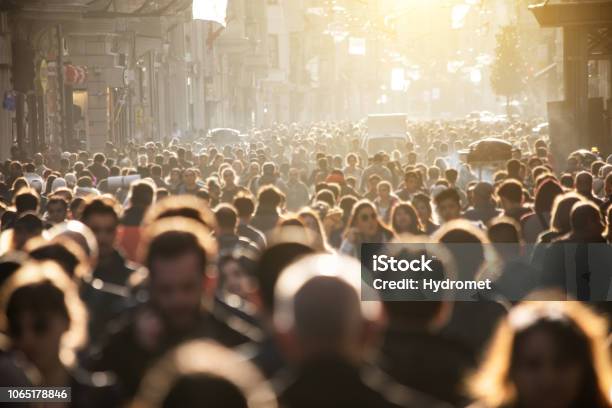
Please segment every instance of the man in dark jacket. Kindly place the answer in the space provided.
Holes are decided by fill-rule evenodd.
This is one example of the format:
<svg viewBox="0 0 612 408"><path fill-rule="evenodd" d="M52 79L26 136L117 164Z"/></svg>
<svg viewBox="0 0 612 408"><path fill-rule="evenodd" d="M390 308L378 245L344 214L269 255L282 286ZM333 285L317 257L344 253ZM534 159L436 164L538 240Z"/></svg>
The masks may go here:
<svg viewBox="0 0 612 408"><path fill-rule="evenodd" d="M108 370L114 372L123 388L125 398L130 399L136 392L143 375L153 362L170 349L187 340L198 338L208 338L230 347L242 344L250 340L245 335L231 328L204 306L211 304L211 299L205 299L206 283L212 281L206 278L210 260L215 257L214 245L207 229L197 222L180 217L171 217L156 222L145 257L145 265L148 269L149 300L116 326L104 345L98 350L93 350L92 365L99 370Z"/></svg>

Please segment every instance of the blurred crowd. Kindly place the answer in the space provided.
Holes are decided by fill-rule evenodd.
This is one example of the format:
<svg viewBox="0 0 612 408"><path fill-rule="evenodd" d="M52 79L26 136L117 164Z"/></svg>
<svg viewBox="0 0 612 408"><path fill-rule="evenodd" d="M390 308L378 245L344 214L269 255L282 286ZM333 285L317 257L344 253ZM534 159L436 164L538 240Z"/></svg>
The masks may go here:
<svg viewBox="0 0 612 408"><path fill-rule="evenodd" d="M597 148L577 151L564 158L553 156L547 135L532 131L537 121L485 122L460 120L410 123L410 139L385 150L371 151L362 143L364 124L318 123L254 129L238 142L226 143L203 137L118 146L108 142L103 152L63 151L53 148L29 156L14 148L13 159L0 164L0 386L70 386L73 407L416 407L553 408L612 407L611 319L612 274L607 263L599 280L580 248L612 244L612 155L604 158ZM499 297L475 301L361 301L361 245L404 242L469 243L480 249L475 256L449 251L471 278L492 261L484 253L493 251L499 271L496 281ZM512 157L473 164L464 156L471 144L491 135L512 145ZM565 257L556 244L577 244L576 278L553 260ZM519 286L506 296L507 281Z"/></svg>

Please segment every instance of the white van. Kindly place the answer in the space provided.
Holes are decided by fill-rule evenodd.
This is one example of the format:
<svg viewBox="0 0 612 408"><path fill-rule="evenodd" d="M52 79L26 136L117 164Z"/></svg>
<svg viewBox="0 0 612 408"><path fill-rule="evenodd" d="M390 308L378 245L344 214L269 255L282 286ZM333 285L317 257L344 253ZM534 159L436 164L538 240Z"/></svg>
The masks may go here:
<svg viewBox="0 0 612 408"><path fill-rule="evenodd" d="M383 150L389 154L396 149L403 151L407 142L412 141L407 125L407 114L400 113L398 114L376 114L368 115L366 123L367 131L361 142L361 146L371 155Z"/></svg>

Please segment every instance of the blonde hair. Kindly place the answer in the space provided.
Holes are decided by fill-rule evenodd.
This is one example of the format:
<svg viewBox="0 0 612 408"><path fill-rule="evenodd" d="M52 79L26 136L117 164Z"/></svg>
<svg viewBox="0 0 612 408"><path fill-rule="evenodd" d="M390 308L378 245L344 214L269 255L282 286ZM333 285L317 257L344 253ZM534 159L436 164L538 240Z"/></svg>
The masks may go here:
<svg viewBox="0 0 612 408"><path fill-rule="evenodd" d="M586 341L590 359L589 365L593 372L595 382L594 387L598 393L593 400L606 408L611 403L609 394L612 387L612 369L609 352L607 348L606 337L608 332L607 321L586 306L576 301L528 301L516 306L498 328L480 368L469 378L467 386L472 396L489 407L497 407L511 405L516 402L517 396L515 388L511 381L511 372L513 365L517 336L538 324L545 321L554 322L567 322L581 333Z"/></svg>

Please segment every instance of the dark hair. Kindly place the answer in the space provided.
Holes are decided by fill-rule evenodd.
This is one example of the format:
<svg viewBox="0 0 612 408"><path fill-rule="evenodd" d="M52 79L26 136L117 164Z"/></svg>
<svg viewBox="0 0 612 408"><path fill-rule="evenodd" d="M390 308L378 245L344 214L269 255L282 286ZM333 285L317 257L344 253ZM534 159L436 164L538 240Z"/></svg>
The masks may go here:
<svg viewBox="0 0 612 408"><path fill-rule="evenodd" d="M161 408L176 408L202 406L213 408L248 408L247 400L242 390L234 383L224 378L212 374L204 373L198 373L181 377L173 384L163 401Z"/></svg>
<svg viewBox="0 0 612 408"><path fill-rule="evenodd" d="M8 325L9 333L11 337L19 337L23 329L20 325L20 318L24 312L30 312L34 318L35 326L43 331L47 324L48 316L55 314L59 315L69 321L70 319L68 310L65 300L63 291L48 280L34 283L17 288L11 295L6 306L6 314Z"/></svg>
<svg viewBox="0 0 612 408"><path fill-rule="evenodd" d="M284 194L276 187L271 185L263 186L259 191L258 198L258 208L276 208L280 205L284 198Z"/></svg>
<svg viewBox="0 0 612 408"><path fill-rule="evenodd" d="M455 188L445 188L447 189L443 190L434 197L434 201L436 205L437 206L438 206L444 201L448 200L452 200L458 204L456 205L460 205L460 196L458 192Z"/></svg>
<svg viewBox="0 0 612 408"><path fill-rule="evenodd" d="M553 179L549 179L544 181L536 188L535 195L535 201L534 208L536 213L550 213L552 210L552 208L555 198L563 193L562 189L558 182Z"/></svg>
<svg viewBox="0 0 612 408"><path fill-rule="evenodd" d="M413 205L407 202L401 202L393 207L391 214L391 223L393 231L397 234L406 232L417 235L425 233L422 226L416 210ZM406 212L411 216L412 222L409 226L407 231L399 231L398 226L396 220L396 215L398 211L402 211Z"/></svg>
<svg viewBox="0 0 612 408"><path fill-rule="evenodd" d="M21 188L17 193L14 200L15 207L18 214L30 211L37 212L39 209L40 200L38 194L33 189L29 188Z"/></svg>
<svg viewBox="0 0 612 408"><path fill-rule="evenodd" d="M520 203L523 198L523 191L521 183L515 180L506 180L497 188L497 195L502 198L504 198L514 203Z"/></svg>
<svg viewBox="0 0 612 408"><path fill-rule="evenodd" d="M215 215L217 223L220 228L227 229L235 229L237 221L237 213L235 209L232 205L224 203L217 206L215 210Z"/></svg>
<svg viewBox="0 0 612 408"><path fill-rule="evenodd" d="M170 230L159 233L150 239L144 259L144 264L148 269L152 279L155 275L153 265L154 261L158 259L174 259L185 254L193 253L197 256L202 273L204 274L208 259L207 251L195 234L189 231Z"/></svg>
<svg viewBox="0 0 612 408"><path fill-rule="evenodd" d="M131 205L138 207L147 207L151 205L153 201L154 197L154 189L149 182L143 181L139 181L132 184L131 187L131 200L130 198Z"/></svg>
<svg viewBox="0 0 612 408"><path fill-rule="evenodd" d="M264 250L258 262L255 275L258 281L259 291L264 309L271 313L274 307L274 287L283 269L300 257L305 255L315 253L314 249L304 244L295 242L282 242L270 246Z"/></svg>
<svg viewBox="0 0 612 408"><path fill-rule="evenodd" d="M81 215L81 221L86 224L89 218L94 215L108 215L112 216L117 222L119 218L119 210L117 202L114 199L107 196L103 197L95 197L85 202Z"/></svg>
<svg viewBox="0 0 612 408"><path fill-rule="evenodd" d="M93 161L96 163L103 163L106 159L105 155L102 153L96 153L93 158Z"/></svg>
<svg viewBox="0 0 612 408"><path fill-rule="evenodd" d="M236 197L233 202L235 208L239 217L251 216L255 210L255 206L253 200L250 196L242 195Z"/></svg>
<svg viewBox="0 0 612 408"><path fill-rule="evenodd" d="M453 184L457 181L458 175L458 173L456 169L451 169L453 168L445 170L444 175L445 173L445 179L452 184Z"/></svg>
<svg viewBox="0 0 612 408"><path fill-rule="evenodd" d="M514 219L507 217L495 217L490 223L487 229L487 236L492 243L520 243L520 227Z"/></svg>
<svg viewBox="0 0 612 408"><path fill-rule="evenodd" d="M332 191L328 189L324 189L320 191L319 191L316 196L316 201L321 201L327 203L330 207L334 207L335 205L335 199L334 195Z"/></svg>

